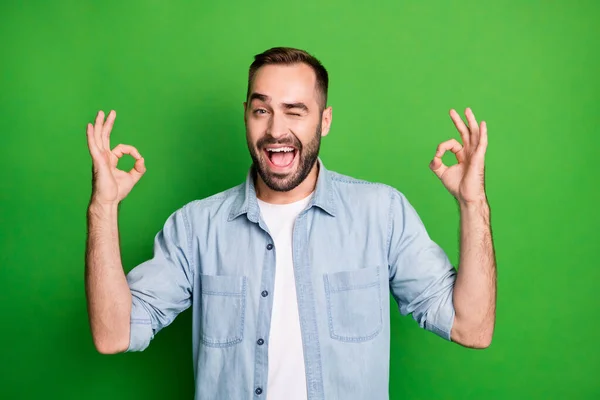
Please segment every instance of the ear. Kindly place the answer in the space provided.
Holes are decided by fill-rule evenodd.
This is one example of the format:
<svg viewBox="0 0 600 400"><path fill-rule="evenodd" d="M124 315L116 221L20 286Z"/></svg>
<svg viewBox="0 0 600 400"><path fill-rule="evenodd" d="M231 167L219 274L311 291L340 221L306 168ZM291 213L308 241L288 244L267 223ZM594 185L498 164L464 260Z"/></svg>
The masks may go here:
<svg viewBox="0 0 600 400"><path fill-rule="evenodd" d="M245 123L247 119L246 115L247 103L246 100L244 103L243 101L244 114L243 112L244 117L244 121Z"/></svg>
<svg viewBox="0 0 600 400"><path fill-rule="evenodd" d="M332 106L328 107L323 111L321 119L322 119L321 124L321 135L322 137L326 136L329 132L332 120Z"/></svg>

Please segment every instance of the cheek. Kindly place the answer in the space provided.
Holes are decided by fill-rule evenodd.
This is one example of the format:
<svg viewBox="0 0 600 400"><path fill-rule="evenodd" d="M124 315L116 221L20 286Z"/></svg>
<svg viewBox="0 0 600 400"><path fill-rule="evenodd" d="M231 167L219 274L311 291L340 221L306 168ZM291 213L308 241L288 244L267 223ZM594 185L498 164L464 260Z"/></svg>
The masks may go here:
<svg viewBox="0 0 600 400"><path fill-rule="evenodd" d="M292 125L292 130L298 138L303 144L307 144L313 140L318 127L318 122L312 121L305 120L301 121L295 121L294 125Z"/></svg>
<svg viewBox="0 0 600 400"><path fill-rule="evenodd" d="M246 123L246 135L249 141L255 144L257 140L264 136L266 124L264 122L249 118Z"/></svg>

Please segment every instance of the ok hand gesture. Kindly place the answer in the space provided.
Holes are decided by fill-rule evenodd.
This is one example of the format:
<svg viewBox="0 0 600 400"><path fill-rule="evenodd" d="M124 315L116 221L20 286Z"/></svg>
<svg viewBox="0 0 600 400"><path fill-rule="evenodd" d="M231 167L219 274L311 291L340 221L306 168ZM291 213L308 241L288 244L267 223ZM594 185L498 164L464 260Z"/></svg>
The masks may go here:
<svg viewBox="0 0 600 400"><path fill-rule="evenodd" d="M468 124L468 128L455 110L450 110L450 116L462 139L462 145L455 139L451 139L439 144L434 158L430 164L430 168L440 179L449 192L462 204L476 203L486 200L484 174L484 161L488 140L486 122L478 124L471 109L467 107L465 114ZM441 157L449 150L455 154L458 163L449 167L443 164Z"/></svg>
<svg viewBox="0 0 600 400"><path fill-rule="evenodd" d="M146 171L143 158L135 147L123 144L116 145L114 149L110 151L110 135L117 113L113 110L109 114L105 122L103 110L98 112L94 125L87 123L87 138L89 151L92 158L93 166L92 202L104 205L116 205L127 196ZM134 167L131 171L127 172L118 169L117 164L119 159L126 154L133 156L136 160Z"/></svg>

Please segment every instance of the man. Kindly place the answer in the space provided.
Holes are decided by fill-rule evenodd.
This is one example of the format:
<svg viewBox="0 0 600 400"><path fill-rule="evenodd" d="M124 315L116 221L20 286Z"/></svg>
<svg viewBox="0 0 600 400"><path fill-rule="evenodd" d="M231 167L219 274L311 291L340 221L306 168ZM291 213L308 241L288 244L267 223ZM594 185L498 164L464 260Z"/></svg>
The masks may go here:
<svg viewBox="0 0 600 400"><path fill-rule="evenodd" d="M88 145L93 161L93 189L88 211L89 230L86 263L86 286L91 327L95 346L102 354L144 350L155 335L187 307L193 306L193 356L197 399L388 399L390 324L388 295L393 295L402 314L411 314L421 327L469 348L486 348L491 342L495 319L496 275L490 224L490 212L484 188L484 159L487 143L486 123L478 124L469 108L466 112L468 128L453 109L450 114L464 144L452 139L439 145L430 167L460 204L460 269L456 272L442 249L431 240L414 209L400 192L386 185L365 182L327 170L318 156L321 138L329 132L333 110L327 104L328 74L320 62L306 52L290 48L274 48L256 56L250 70L244 113L247 143L253 163L245 183L203 200L193 201L173 213L155 239L154 256L125 275L120 260L116 207L145 173L144 159L134 147L120 144L110 151L109 135L116 117L113 110L105 120L102 111L87 129ZM117 170L117 159L128 153L137 160L131 172ZM458 164L447 168L440 159L448 149L457 155Z"/></svg>

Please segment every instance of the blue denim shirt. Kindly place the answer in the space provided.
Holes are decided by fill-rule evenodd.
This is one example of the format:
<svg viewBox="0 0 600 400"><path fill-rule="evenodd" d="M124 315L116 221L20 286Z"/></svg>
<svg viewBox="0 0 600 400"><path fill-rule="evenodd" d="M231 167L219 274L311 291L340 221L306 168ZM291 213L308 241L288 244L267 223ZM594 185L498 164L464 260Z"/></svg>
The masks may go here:
<svg viewBox="0 0 600 400"><path fill-rule="evenodd" d="M411 314L421 327L449 340L454 317L452 296L456 273L443 250L430 239L418 215L402 193L387 185L359 180L327 170L319 159L320 169L314 194L310 203L297 218L293 233L293 259L305 363L308 399L388 399L390 335L390 293L396 301L403 315ZM251 169L245 183L205 199L190 202L172 214L155 238L153 258L135 267L127 276L132 295L131 328L129 351L143 351L160 330L170 324L179 313L192 306L193 318L193 355L196 399L265 399L267 394L268 354L276 254L269 231L261 217Z"/></svg>

